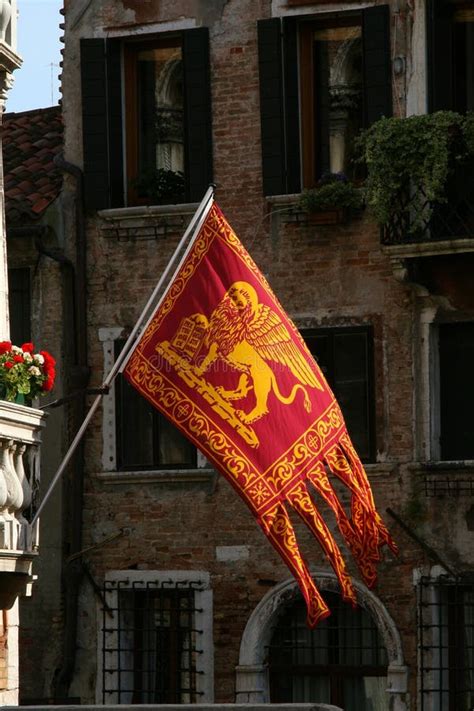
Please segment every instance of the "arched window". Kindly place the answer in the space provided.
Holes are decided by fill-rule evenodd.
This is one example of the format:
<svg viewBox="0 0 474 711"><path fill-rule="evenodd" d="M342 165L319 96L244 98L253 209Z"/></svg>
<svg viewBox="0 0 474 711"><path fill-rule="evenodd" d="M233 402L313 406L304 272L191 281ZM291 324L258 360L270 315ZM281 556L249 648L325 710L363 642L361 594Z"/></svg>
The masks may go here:
<svg viewBox="0 0 474 711"><path fill-rule="evenodd" d="M302 599L296 597L283 611L276 624L268 649L268 660L270 679L270 699L272 703L307 702L334 703L349 711L388 711L387 678L387 653L375 622L368 612L361 607L354 609L344 603L338 593L326 592L325 596L332 614L312 631L306 626L306 610Z"/></svg>

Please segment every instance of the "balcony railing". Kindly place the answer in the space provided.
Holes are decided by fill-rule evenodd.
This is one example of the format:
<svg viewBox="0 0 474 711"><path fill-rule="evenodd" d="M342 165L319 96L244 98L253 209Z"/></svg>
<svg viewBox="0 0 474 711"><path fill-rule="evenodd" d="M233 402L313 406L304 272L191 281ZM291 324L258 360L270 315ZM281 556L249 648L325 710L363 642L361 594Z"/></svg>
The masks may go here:
<svg viewBox="0 0 474 711"><path fill-rule="evenodd" d="M431 204L428 198L421 188L413 190L407 189L400 194L398 207L387 224L383 226L381 239L384 245L399 245L419 243L439 242L457 240L474 239L474 162L456 169L449 178L445 193L445 202Z"/></svg>

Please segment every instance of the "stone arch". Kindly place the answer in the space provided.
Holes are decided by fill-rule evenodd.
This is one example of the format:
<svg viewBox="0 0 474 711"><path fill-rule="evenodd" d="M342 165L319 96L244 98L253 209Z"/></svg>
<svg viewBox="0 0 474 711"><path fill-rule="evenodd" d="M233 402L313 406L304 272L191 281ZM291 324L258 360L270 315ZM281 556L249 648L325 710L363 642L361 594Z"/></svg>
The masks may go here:
<svg viewBox="0 0 474 711"><path fill-rule="evenodd" d="M239 664L236 670L236 701L244 703L266 703L270 701L269 694L268 671L265 658L266 650L271 638L275 625L283 610L299 594L296 580L288 579L268 591L251 614L243 634L240 647ZM401 641L398 630L392 618L378 597L360 582L353 580L359 603L373 618L379 630L387 651L388 660L387 681L387 690L391 697L390 707L391 711L407 711L407 690L408 670L404 663ZM338 581L334 573L319 571L312 575L320 591L340 592Z"/></svg>

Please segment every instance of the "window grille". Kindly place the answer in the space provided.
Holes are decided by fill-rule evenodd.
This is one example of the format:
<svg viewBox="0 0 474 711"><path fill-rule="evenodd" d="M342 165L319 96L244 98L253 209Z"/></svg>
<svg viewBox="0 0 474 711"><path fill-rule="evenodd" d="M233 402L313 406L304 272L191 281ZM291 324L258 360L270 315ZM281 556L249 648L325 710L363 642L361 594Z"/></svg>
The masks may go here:
<svg viewBox="0 0 474 711"><path fill-rule="evenodd" d="M420 684L421 711L471 711L474 707L474 578L465 576L454 579L447 576L441 576L435 580L425 577L421 578L418 590L418 624L421 655Z"/></svg>
<svg viewBox="0 0 474 711"><path fill-rule="evenodd" d="M202 693L197 690L196 676L204 673L197 670L196 657L203 652L197 648L197 638L203 631L195 628L195 616L202 611L195 605L195 592L203 588L201 582L163 580L157 581L106 581L104 588L103 633L102 646L102 702L124 704L156 704L197 703Z"/></svg>
<svg viewBox="0 0 474 711"><path fill-rule="evenodd" d="M304 604L299 600L285 610L277 623L269 648L268 657L269 661L271 698L272 703L324 702L339 705L347 711L365 711L376 708L380 711L388 711L388 696L386 692L387 657L386 650L374 620L363 608L352 609L335 593L324 593L332 612L331 616L319 623L315 630L309 630L306 624Z"/></svg>

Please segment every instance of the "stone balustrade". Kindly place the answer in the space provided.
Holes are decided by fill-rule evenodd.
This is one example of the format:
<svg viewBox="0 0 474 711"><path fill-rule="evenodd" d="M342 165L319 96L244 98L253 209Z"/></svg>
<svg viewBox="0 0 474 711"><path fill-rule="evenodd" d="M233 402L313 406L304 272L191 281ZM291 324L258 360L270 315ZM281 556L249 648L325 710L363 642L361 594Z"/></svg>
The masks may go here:
<svg viewBox="0 0 474 711"><path fill-rule="evenodd" d="M31 569L33 558L37 555L38 543L38 521L33 529L29 523L33 514L39 487L40 471L40 454L41 434L45 421L45 415L41 410L0 400L0 574L0 608L5 609L14 601L15 595L26 592L27 587L31 581Z"/></svg>

